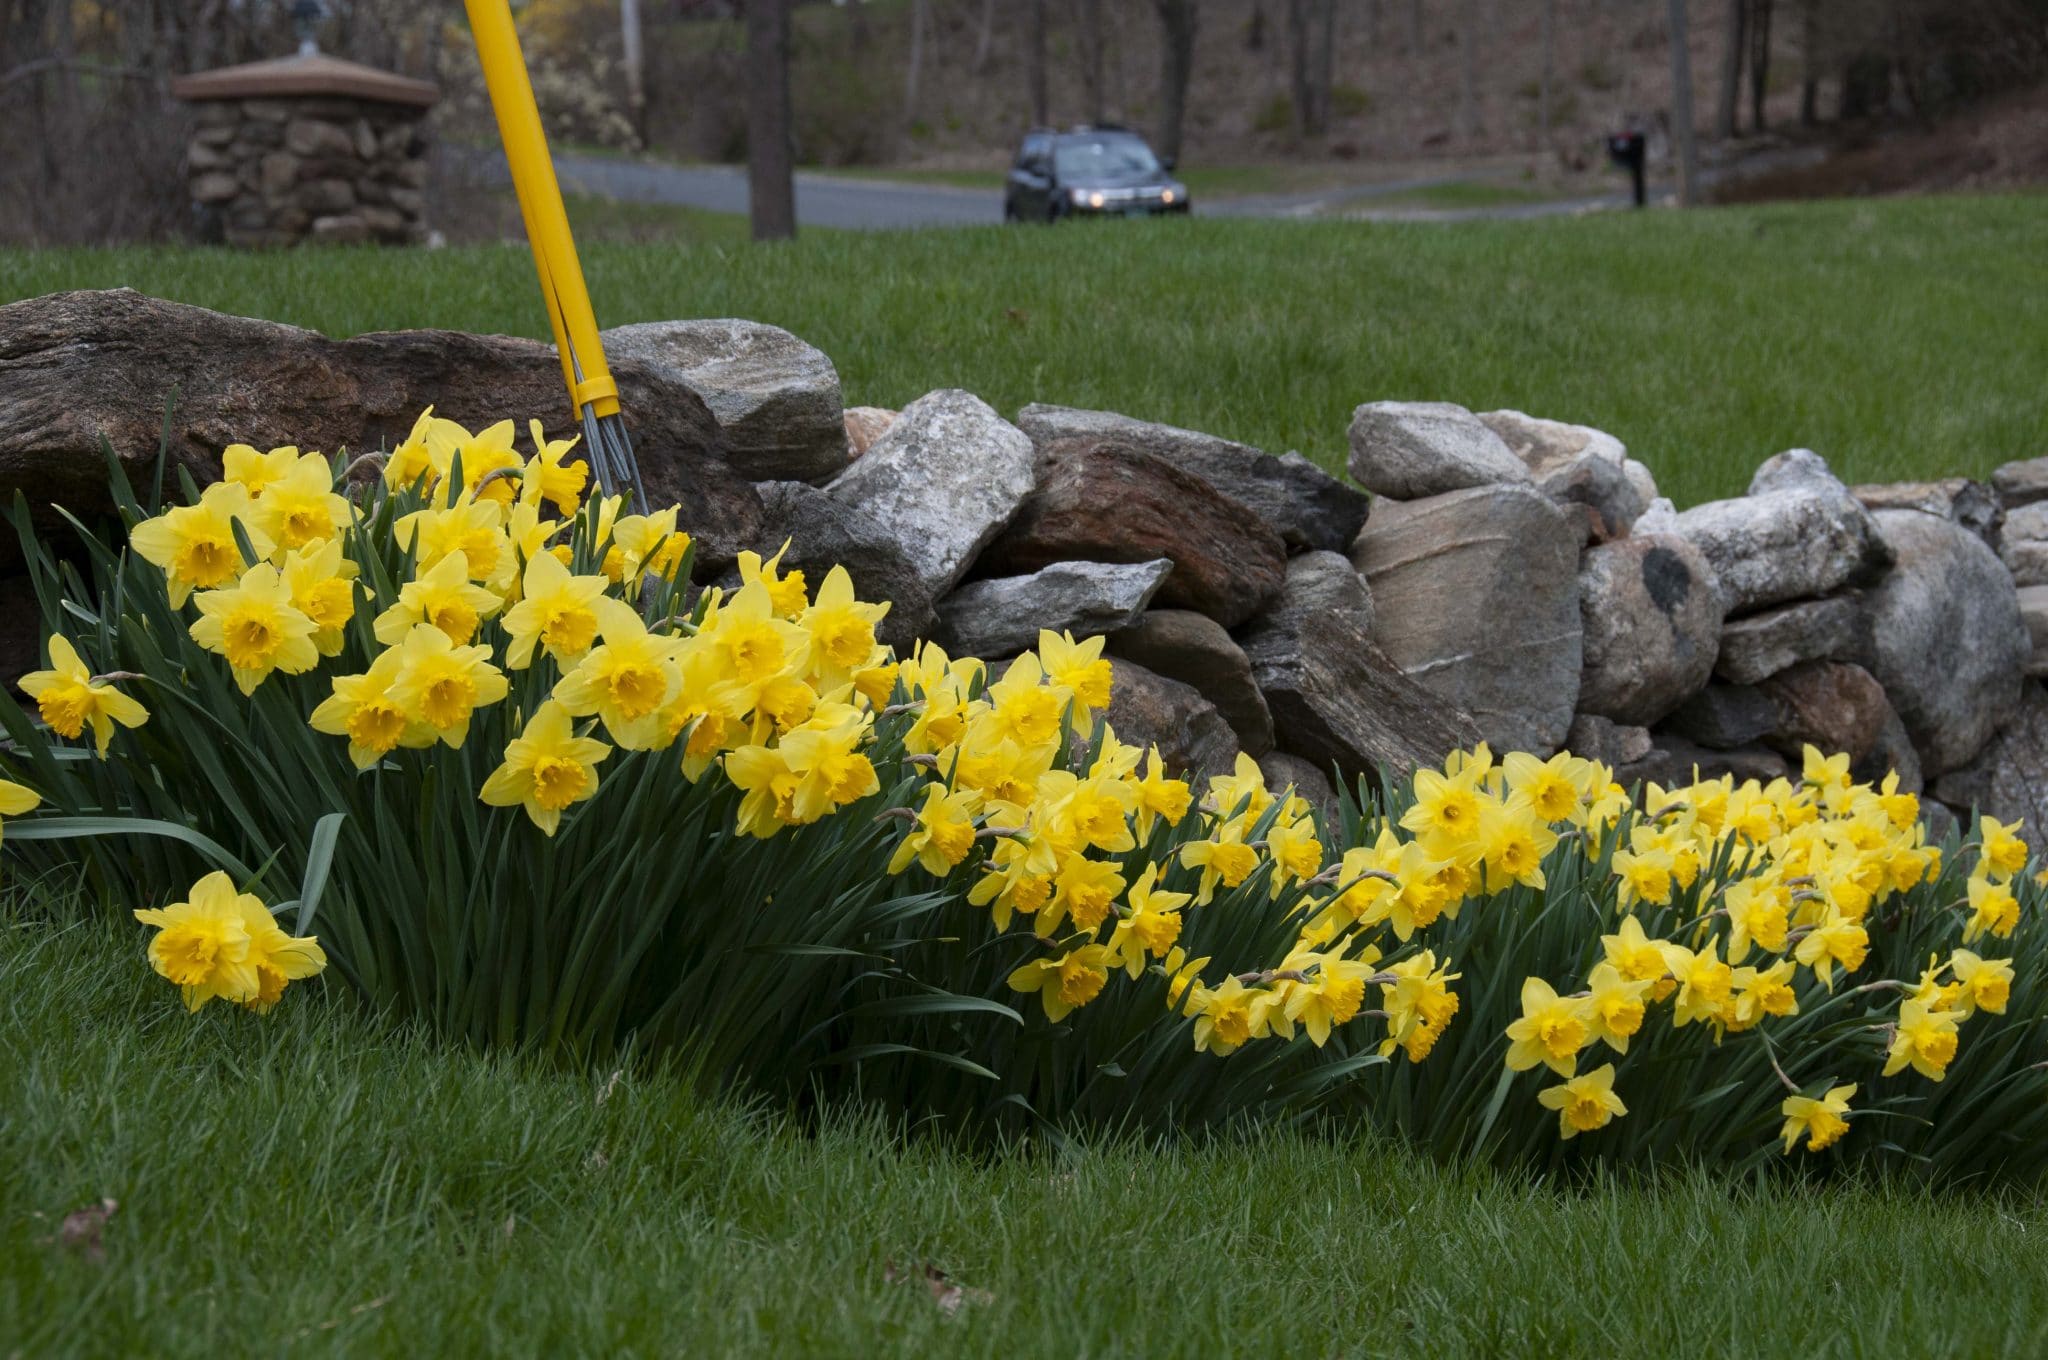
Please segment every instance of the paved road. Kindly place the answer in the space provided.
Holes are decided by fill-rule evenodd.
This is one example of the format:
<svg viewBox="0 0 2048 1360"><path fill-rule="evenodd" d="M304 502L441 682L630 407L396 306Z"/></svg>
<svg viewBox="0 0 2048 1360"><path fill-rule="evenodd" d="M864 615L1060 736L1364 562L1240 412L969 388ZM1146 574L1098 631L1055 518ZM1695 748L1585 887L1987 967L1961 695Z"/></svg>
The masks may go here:
<svg viewBox="0 0 2048 1360"><path fill-rule="evenodd" d="M938 228L1000 223L1001 195L989 190L800 173L794 179L799 225L853 229ZM1472 175L1414 178L1325 190L1196 202L1197 215L1268 218L1344 217L1376 220L1445 221L1553 216L1627 205L1625 195L1433 212L1409 206L1374 207L1374 198L1472 182ZM597 195L630 202L664 203L743 215L749 208L746 172L740 167L679 165L570 154L556 156L557 177L566 193ZM479 151L473 169L489 183L510 181L501 155Z"/></svg>

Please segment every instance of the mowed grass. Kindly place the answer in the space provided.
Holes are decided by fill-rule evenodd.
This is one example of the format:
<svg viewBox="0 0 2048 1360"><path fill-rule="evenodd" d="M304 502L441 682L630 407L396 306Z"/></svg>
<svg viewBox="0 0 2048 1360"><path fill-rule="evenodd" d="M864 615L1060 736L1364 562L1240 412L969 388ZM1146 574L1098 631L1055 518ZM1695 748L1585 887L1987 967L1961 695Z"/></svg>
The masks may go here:
<svg viewBox="0 0 2048 1360"><path fill-rule="evenodd" d="M1034 1145L987 1157L849 1120L803 1131L781 1116L702 1100L669 1076L559 1073L513 1058L451 1050L364 1017L313 983L266 1020L217 1008L191 1018L145 964L140 928L0 906L0 1282L0 1355L980 1355L1713 1356L2036 1355L2048 1344L2048 1211L2038 1197L1691 1175L1592 1187L1537 1184L1427 1162L1381 1144L1284 1132L1210 1143ZM101 1262L51 1241L67 1212L112 1197ZM950 1313L923 1283L890 1276L932 1266L968 1292Z"/></svg>
<svg viewBox="0 0 2048 1360"><path fill-rule="evenodd" d="M1351 409L1373 399L1450 400L1481 410L1505 406L1600 427L1622 438L1681 504L1741 492L1760 460L1791 445L1817 448L1851 481L1986 473L2003 461L2048 453L2048 197L2030 195L1831 203L1460 225L1192 220L899 233L805 233L796 243L765 248L690 232L652 244L590 244L586 267L602 323L739 315L787 326L833 356L850 402L897 406L939 386L968 387L1008 413L1033 400L1114 409L1342 464ZM439 250L307 250L255 256L201 248L0 253L0 298L114 285L343 334L431 325L538 335L546 332L528 257L518 245Z"/></svg>

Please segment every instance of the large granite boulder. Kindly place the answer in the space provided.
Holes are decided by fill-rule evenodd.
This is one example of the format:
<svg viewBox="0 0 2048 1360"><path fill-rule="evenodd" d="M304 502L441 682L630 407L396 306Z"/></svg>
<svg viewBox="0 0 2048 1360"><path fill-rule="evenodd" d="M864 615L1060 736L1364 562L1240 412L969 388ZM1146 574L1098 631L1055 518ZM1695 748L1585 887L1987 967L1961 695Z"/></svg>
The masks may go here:
<svg viewBox="0 0 2048 1360"><path fill-rule="evenodd" d="M1071 439L1102 441L1152 454L1199 478L1261 517L1293 551L1346 548L1367 518L1369 499L1295 452L1276 457L1258 449L1210 435L1105 412L1032 403L1019 412L1017 424L1042 449Z"/></svg>
<svg viewBox="0 0 2048 1360"><path fill-rule="evenodd" d="M2015 709L2031 647L2011 576L1980 538L1949 520L1913 511L1876 511L1877 526L1897 557L1897 566L1865 595L1870 668L1900 715L1931 778L1969 761Z"/></svg>
<svg viewBox="0 0 2048 1360"><path fill-rule="evenodd" d="M1377 402L1357 407L1349 429L1350 454L1349 467L1352 477L1376 495L1406 500L1499 483L1530 483L1530 470L1497 435L1467 409L1447 403Z"/></svg>
<svg viewBox="0 0 2048 1360"><path fill-rule="evenodd" d="M152 476L170 401L167 486L181 467L203 484L220 477L220 450L233 443L362 453L391 448L405 438L423 408L476 429L505 418L540 420L551 439L580 433L553 347L528 340L433 330L372 333L341 341L280 323L228 315L119 289L59 293L0 306L0 501L23 492L45 527L57 524L51 505L90 517L114 509L100 443L104 438L138 487ZM720 571L759 523L759 501L726 462L726 433L698 394L662 369L625 357L613 366L624 414L651 500L682 505L681 524L697 538L699 572Z"/></svg>
<svg viewBox="0 0 2048 1360"><path fill-rule="evenodd" d="M1976 534L1995 550L1999 547L2005 510L1993 489L1980 481L1959 477L1929 481L1858 485L1851 491L1867 509L1910 509L1947 518Z"/></svg>
<svg viewBox="0 0 2048 1360"><path fill-rule="evenodd" d="M2002 560L2019 586L2048 585L2048 500L2033 501L2009 510L2006 514L1998 547Z"/></svg>
<svg viewBox="0 0 2048 1360"><path fill-rule="evenodd" d="M2028 632L2030 643L2030 653L2025 672L2030 676L2038 677L2048 675L2048 586L2026 586L2018 589L2017 594L2023 622Z"/></svg>
<svg viewBox="0 0 2048 1360"><path fill-rule="evenodd" d="M2006 511L2048 499L2048 455L2007 463L1994 471L1992 479L1993 488Z"/></svg>
<svg viewBox="0 0 2048 1360"><path fill-rule="evenodd" d="M1272 719L1279 748L1352 778L1385 768L1404 776L1423 766L1441 764L1451 751L1469 748L1481 740L1481 731L1470 717L1414 681L1348 617L1337 613L1320 619L1281 623L1249 630L1244 646Z"/></svg>
<svg viewBox="0 0 2048 1360"><path fill-rule="evenodd" d="M1280 535L1206 481L1152 453L1111 440L1059 440L1042 450L1039 482L983 556L977 569L983 574L1022 574L1061 560L1131 562L1170 558L1175 567L1155 599L1161 607L1194 609L1230 628L1253 616L1278 594L1285 579L1286 553ZM886 441L854 467L857 471L875 457Z"/></svg>
<svg viewBox="0 0 2048 1360"><path fill-rule="evenodd" d="M1681 536L1668 535L1627 538L1595 547L1583 554L1579 574L1579 597L1584 642L1577 709L1629 725L1650 726L1707 682L1715 664L1722 622L1719 588L1714 571L1700 552Z"/></svg>
<svg viewBox="0 0 2048 1360"><path fill-rule="evenodd" d="M1374 607L1373 638L1401 670L1444 702L1470 715L1485 738L1501 750L1552 751L1563 741L1575 711L1583 657L1583 637L1578 595L1579 535L1563 513L1530 484L1484 486L1377 508L1353 548L1352 561L1368 580Z"/></svg>
<svg viewBox="0 0 2048 1360"><path fill-rule="evenodd" d="M1605 541L1625 534L1655 496L1655 485L1646 468L1636 464L1641 474L1632 471L1625 447L1615 437L1593 428L1533 417L1517 411L1503 410L1480 414L1478 418L1526 463L1537 487L1571 513L1583 517L1589 541Z"/></svg>
<svg viewBox="0 0 2048 1360"><path fill-rule="evenodd" d="M1284 588L1262 617L1263 621L1294 622L1334 614L1345 614L1364 632L1371 636L1374 624L1374 610L1369 585L1347 557L1337 552L1311 551L1288 560Z"/></svg>
<svg viewBox="0 0 2048 1360"><path fill-rule="evenodd" d="M1790 759L1796 759L1809 744L1828 754L1847 753L1851 758L1851 774L1862 782L1878 783L1889 773L1899 774L1899 787L1915 794L1923 787L1922 767L1906 730L1881 684L1860 665L1837 662L1807 662L1774 676L1758 687L1762 696L1776 711L1776 720L1763 741Z"/></svg>
<svg viewBox="0 0 2048 1360"><path fill-rule="evenodd" d="M2048 847L2048 689L2038 682L2028 681L2012 714L1973 760L1933 781L1932 792L1941 802L1961 811L1976 811L2007 821L2021 821L2020 835L2038 852Z"/></svg>
<svg viewBox="0 0 2048 1360"><path fill-rule="evenodd" d="M860 509L893 536L905 558L917 567L927 600L941 598L964 577L982 552L1006 526L1034 485L1035 459L1030 440L977 397L960 390L939 390L910 404L865 454L825 488L832 497ZM1154 553L1097 560L1141 561L1162 555ZM1034 571L1042 562L1018 570Z"/></svg>
<svg viewBox="0 0 2048 1360"><path fill-rule="evenodd" d="M1127 564L1058 562L1026 576L979 579L962 585L938 603L935 639L955 655L1002 658L1036 646L1040 630L1072 633L1076 638L1117 632L1136 621L1173 567L1169 561Z"/></svg>
<svg viewBox="0 0 2048 1360"><path fill-rule="evenodd" d="M1128 627L1112 636L1106 646L1110 655L1137 662L1153 672L1192 686L1209 699L1232 727L1243 750L1257 758L1273 748L1274 736L1271 715L1253 677L1250 662L1230 634L1210 617L1190 610L1162 609L1146 612Z"/></svg>
<svg viewBox="0 0 2048 1360"><path fill-rule="evenodd" d="M898 536L859 506L838 499L805 482L760 483L761 525L747 546L767 557L783 550L782 567L802 570L813 589L834 566L845 566L860 600L890 603L890 610L877 629L878 639L903 651L927 634L933 621L934 595L923 565L907 555Z"/></svg>
<svg viewBox="0 0 2048 1360"><path fill-rule="evenodd" d="M1112 697L1105 719L1120 741L1142 748L1157 747L1168 771L1196 780L1231 773L1239 748L1232 730L1213 704L1192 686L1159 675L1135 662L1120 660L1113 664Z"/></svg>
<svg viewBox="0 0 2048 1360"><path fill-rule="evenodd" d="M698 394L725 436L725 458L747 479L819 481L838 473L848 462L840 383L835 367L825 354L784 329L745 319L653 321L618 327L601 333L607 359L614 365L635 361L662 375L667 382Z"/></svg>
<svg viewBox="0 0 2048 1360"><path fill-rule="evenodd" d="M1873 578L1889 560L1884 540L1876 531L1871 515L1816 455L1805 450L1794 450L1769 459L1757 473L1747 496L1699 505L1675 516L1676 531L1693 542L1712 564L1721 583L1726 614L1737 615L1790 600L1822 595Z"/></svg>
<svg viewBox="0 0 2048 1360"><path fill-rule="evenodd" d="M1860 635L1863 613L1860 598L1850 594L1790 603L1723 622L1715 671L1720 678L1738 684L1753 684L1800 663L1817 660L1850 660L1862 654Z"/></svg>

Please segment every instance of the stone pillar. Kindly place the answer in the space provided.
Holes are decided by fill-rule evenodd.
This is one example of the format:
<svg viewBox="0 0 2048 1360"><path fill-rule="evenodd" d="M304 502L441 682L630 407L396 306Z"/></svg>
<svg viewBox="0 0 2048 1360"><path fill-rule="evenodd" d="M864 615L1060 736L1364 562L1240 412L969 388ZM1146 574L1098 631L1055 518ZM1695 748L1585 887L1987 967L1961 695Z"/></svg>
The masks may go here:
<svg viewBox="0 0 2048 1360"><path fill-rule="evenodd" d="M245 247L278 247L302 242L414 244L424 240L429 138L425 116L439 93L430 85L316 54L213 71L173 82L173 93L195 105L194 129L185 164L197 231L202 238Z"/></svg>

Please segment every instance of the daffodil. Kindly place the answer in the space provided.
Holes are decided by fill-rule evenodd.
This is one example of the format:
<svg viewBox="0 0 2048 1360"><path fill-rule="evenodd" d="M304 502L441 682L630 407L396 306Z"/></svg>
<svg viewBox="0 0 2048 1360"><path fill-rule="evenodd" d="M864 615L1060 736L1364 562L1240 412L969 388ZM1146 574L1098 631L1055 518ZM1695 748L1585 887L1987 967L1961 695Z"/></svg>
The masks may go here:
<svg viewBox="0 0 2048 1360"><path fill-rule="evenodd" d="M181 608L194 590L212 590L233 582L247 567L233 527L239 524L257 561L268 558L276 547L259 518L247 489L230 481L207 486L197 504L175 507L134 527L129 539L139 556L164 571L171 605Z"/></svg>
<svg viewBox="0 0 2048 1360"><path fill-rule="evenodd" d="M1794 953L1798 962L1811 968L1822 984L1832 990L1834 967L1838 964L1847 972L1854 972L1862 966L1868 950L1868 932L1862 924L1831 910L1829 915L1798 941Z"/></svg>
<svg viewBox="0 0 2048 1360"><path fill-rule="evenodd" d="M24 815L40 805L42 797L33 790L16 782L0 779L0 819ZM0 825L0 835L4 835L4 825Z"/></svg>
<svg viewBox="0 0 2048 1360"><path fill-rule="evenodd" d="M39 715L50 729L66 739L77 739L88 726L93 730L96 754L105 758L115 724L132 729L141 726L150 716L142 704L107 683L100 683L62 634L52 634L48 643L49 669L32 672L18 680L19 688L36 702Z"/></svg>
<svg viewBox="0 0 2048 1360"><path fill-rule="evenodd" d="M1652 985L1651 980L1626 980L1612 964L1603 962L1595 966L1590 975L1584 1014L1588 1023L1590 1041L1604 1042L1616 1052L1626 1054L1630 1037L1639 1031L1645 1016L1646 996Z"/></svg>
<svg viewBox="0 0 2048 1360"><path fill-rule="evenodd" d="M927 872L942 879L964 860L976 837L973 817L983 798L973 790L948 791L942 784L930 783L925 786L923 805L916 811L913 829L892 853L887 872L900 875L914 859Z"/></svg>
<svg viewBox="0 0 2048 1360"><path fill-rule="evenodd" d="M2017 925L2019 917L2019 905L2016 897L2009 887L1993 883L1981 877L1973 877L1967 884L1967 897L1970 916L1964 927L1962 938L1965 944L1972 944L1986 934L2002 939L2010 937Z"/></svg>
<svg viewBox="0 0 2048 1360"><path fill-rule="evenodd" d="M410 719L431 728L443 743L458 748L465 742L474 710L503 700L509 688L506 678L491 662L491 649L485 646L456 647L436 626L421 624L415 626L397 647L397 669L388 692Z"/></svg>
<svg viewBox="0 0 2048 1360"><path fill-rule="evenodd" d="M1834 1144L1849 1129L1848 1106L1858 1089L1857 1083L1832 1086L1819 1098L1800 1095L1789 1096L1782 1103L1784 1152L1789 1155L1802 1137L1806 1139L1808 1152L1819 1152Z"/></svg>
<svg viewBox="0 0 2048 1360"><path fill-rule="evenodd" d="M1586 1007L1582 998L1561 997L1542 978L1528 977L1521 990L1522 1017L1509 1025L1506 1034L1510 1042L1505 1063L1511 1071L1524 1071L1542 1063L1561 1076L1570 1077L1576 1069L1577 1055L1591 1040Z"/></svg>
<svg viewBox="0 0 2048 1360"><path fill-rule="evenodd" d="M536 648L544 649L560 666L569 667L580 661L597 639L603 619L626 605L606 596L607 582L602 576L574 575L559 559L547 553L529 559L523 572L519 601L505 612L503 625L507 635L506 666L514 670L530 668Z"/></svg>
<svg viewBox="0 0 2048 1360"><path fill-rule="evenodd" d="M333 491L334 471L325 458L316 452L297 456L283 475L268 480L254 503L253 512L279 551L290 551L323 539L338 538L353 522L353 512L347 499Z"/></svg>
<svg viewBox="0 0 2048 1360"><path fill-rule="evenodd" d="M190 636L202 647L226 657L241 693L249 695L275 670L294 675L314 669L320 656L314 637L317 625L293 603L291 587L274 567L264 562L250 568L234 585L201 593L196 600L201 616L189 627Z"/></svg>
<svg viewBox="0 0 2048 1360"><path fill-rule="evenodd" d="M1572 1077L1561 1085L1547 1088L1537 1094L1540 1105L1559 1112L1560 1136L1565 1140L1604 1127L1615 1118L1627 1114L1627 1107L1613 1090L1614 1066L1610 1063L1582 1075Z"/></svg>
<svg viewBox="0 0 2048 1360"><path fill-rule="evenodd" d="M1979 831L1983 860L1999 879L2008 879L2020 873L2026 866L2029 856L2029 847L2017 833L2021 822L2002 823L1990 817L1980 817Z"/></svg>
<svg viewBox="0 0 2048 1360"><path fill-rule="evenodd" d="M553 695L572 716L599 716L612 740L626 750L654 749L666 734L662 711L683 684L677 656L682 644L676 639L649 632L638 616L624 608L609 611L601 627L602 642L590 650L554 687Z"/></svg>
<svg viewBox="0 0 2048 1360"><path fill-rule="evenodd" d="M1034 960L1014 970L1007 979L1008 987L1017 992L1038 994L1046 1019L1054 1024L1064 1020L1070 1013L1094 1000L1104 986L1111 961L1106 946L1089 944L1067 952L1055 959Z"/></svg>
<svg viewBox="0 0 2048 1360"><path fill-rule="evenodd" d="M225 447L222 452L223 480L242 486L252 498L260 498L266 487L289 476L300 459L300 450L295 446L283 446L260 452L247 444L235 443Z"/></svg>
<svg viewBox="0 0 2048 1360"><path fill-rule="evenodd" d="M1995 1014L2003 1014L2010 998L2010 988L2015 976L2011 959L1986 959L1967 949L1957 948L1951 956L1950 967L1958 987L1957 1011L1966 1016L1980 1010Z"/></svg>
<svg viewBox="0 0 2048 1360"><path fill-rule="evenodd" d="M852 580L844 568L835 566L820 585L815 601L806 607L795 621L812 637L811 660L823 685L830 686L848 681L857 670L870 664L876 652L875 629L889 610L887 605L862 603L856 598Z"/></svg>
<svg viewBox="0 0 2048 1360"><path fill-rule="evenodd" d="M288 982L317 974L327 959L314 937L289 937L255 895L237 892L228 874L216 871L196 882L185 900L163 908L134 911L137 921L159 928L148 949L150 961L156 972L180 987L187 1008L193 1012L217 997L263 1012L271 1008Z"/></svg>
<svg viewBox="0 0 2048 1360"><path fill-rule="evenodd" d="M572 718L564 706L552 700L543 702L506 749L502 764L486 779L480 794L481 801L495 807L521 806L535 826L548 836L555 835L563 810L594 795L600 782L596 767L613 749L598 740L574 735Z"/></svg>
<svg viewBox="0 0 2048 1360"><path fill-rule="evenodd" d="M399 588L397 600L376 617L372 631L379 642L389 646L399 644L414 625L427 623L443 631L458 647L472 642L482 621L502 609L503 601L499 595L472 581L466 554L459 550L448 554Z"/></svg>
<svg viewBox="0 0 2048 1360"><path fill-rule="evenodd" d="M521 500L536 506L542 501L551 502L561 514L573 516L577 510L589 478L588 464L582 459L568 460L578 441L577 437L561 440L548 440L541 422L533 419L529 426L531 439L537 452L527 463L520 491Z"/></svg>
<svg viewBox="0 0 2048 1360"><path fill-rule="evenodd" d="M416 749L430 746L438 739L435 729L410 715L402 702L391 693L401 665L401 650L392 647L376 657L367 673L333 677L330 696L315 707L308 724L322 733L347 737L350 762L360 771L375 766L386 754L402 746Z"/></svg>
<svg viewBox="0 0 2048 1360"><path fill-rule="evenodd" d="M1898 1020L1894 1026L1883 1075L1892 1076L1909 1065L1917 1072L1935 1082L1941 1082L1958 1049L1958 1015L1951 1011L1930 1008L1916 1000L1908 999L1902 1003Z"/></svg>
<svg viewBox="0 0 2048 1360"><path fill-rule="evenodd" d="M344 629L354 616L359 564L343 555L341 540L323 538L286 553L279 569L295 606L314 623L313 644L321 656L338 656L344 646Z"/></svg>
<svg viewBox="0 0 2048 1360"><path fill-rule="evenodd" d="M1085 733L1090 727L1093 714L1109 706L1113 680L1112 665L1101 656L1106 639L1100 634L1077 643L1071 633L1041 630L1038 641L1037 655L1050 684L1071 694L1072 721L1077 732Z"/></svg>
<svg viewBox="0 0 2048 1360"><path fill-rule="evenodd" d="M1109 944L1111 959L1124 967L1129 977L1135 979L1141 975L1147 958L1165 958L1179 936L1182 925L1181 910L1190 900L1190 894L1164 891L1157 886L1158 865L1148 864L1138 880L1126 894L1127 912L1118 922Z"/></svg>
<svg viewBox="0 0 2048 1360"><path fill-rule="evenodd" d="M1460 1008L1459 998L1449 985L1462 975L1449 972L1448 960L1440 965L1433 951L1425 950L1384 970L1391 980L1381 981L1382 1008L1387 1014L1388 1034L1378 1051L1384 1057L1399 1045L1412 1064L1424 1060Z"/></svg>

